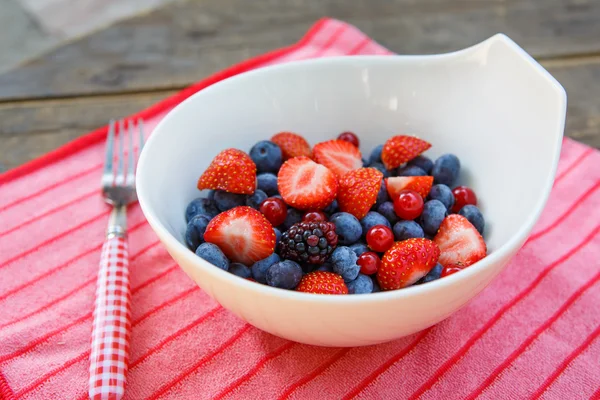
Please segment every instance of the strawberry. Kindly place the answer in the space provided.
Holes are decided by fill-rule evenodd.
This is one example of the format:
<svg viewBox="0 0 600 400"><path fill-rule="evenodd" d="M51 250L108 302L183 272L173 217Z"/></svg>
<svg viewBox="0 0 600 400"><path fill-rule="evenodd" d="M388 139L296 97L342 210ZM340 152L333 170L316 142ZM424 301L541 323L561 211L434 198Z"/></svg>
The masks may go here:
<svg viewBox="0 0 600 400"><path fill-rule="evenodd" d="M318 294L348 294L348 289L342 277L339 275L332 272L322 271L316 271L307 274L302 278L295 291Z"/></svg>
<svg viewBox="0 0 600 400"><path fill-rule="evenodd" d="M422 238L412 238L403 241L397 242L383 255L381 265L377 272L377 278L382 290L394 290L403 288L411 285L426 275L437 264L440 254L440 250L434 242L428 239Z"/></svg>
<svg viewBox="0 0 600 400"><path fill-rule="evenodd" d="M326 166L340 178L347 172L363 167L362 156L360 150L350 142L337 139L319 143L314 146L313 152L315 161Z"/></svg>
<svg viewBox="0 0 600 400"><path fill-rule="evenodd" d="M341 211L350 213L360 220L364 217L375 203L379 192L383 176L381 172L374 168L360 168L347 173L339 180L338 199L339 207Z"/></svg>
<svg viewBox="0 0 600 400"><path fill-rule="evenodd" d="M259 211L247 206L239 206L219 214L209 222L204 235L205 241L217 245L232 262L238 262L248 266L271 255L274 251L276 242L276 236L271 224Z"/></svg>
<svg viewBox="0 0 600 400"><path fill-rule="evenodd" d="M473 264L486 256L487 250L486 244L480 233L477 230L465 217L459 214L451 214L445 218L440 226L436 235L433 240L441 250L439 261L444 267L457 267L464 268Z"/></svg>
<svg viewBox="0 0 600 400"><path fill-rule="evenodd" d="M383 163L387 169L396 168L405 163L413 159L431 147L431 144L423 140L413 136L398 135L387 140L382 150L381 157Z"/></svg>
<svg viewBox="0 0 600 400"><path fill-rule="evenodd" d="M326 167L313 161L307 157L295 157L286 161L279 170L278 177L278 189L284 201L289 205L301 210L317 210L325 208L335 199L338 189L338 184L335 174Z"/></svg>
<svg viewBox="0 0 600 400"><path fill-rule="evenodd" d="M253 194L256 187L256 166L248 154L238 149L230 148L221 152L214 158L209 166L200 177L197 183L198 190L206 189L223 190L231 193L244 194Z"/></svg>
<svg viewBox="0 0 600 400"><path fill-rule="evenodd" d="M386 178L386 184L388 193L393 202L402 190L412 190L417 192L424 198L426 198L432 187L434 178L431 176L400 176L394 177Z"/></svg>
<svg viewBox="0 0 600 400"><path fill-rule="evenodd" d="M272 137L271 140L280 147L284 161L291 158L301 156L311 157L312 155L311 148L308 142L300 135L290 132L280 132Z"/></svg>

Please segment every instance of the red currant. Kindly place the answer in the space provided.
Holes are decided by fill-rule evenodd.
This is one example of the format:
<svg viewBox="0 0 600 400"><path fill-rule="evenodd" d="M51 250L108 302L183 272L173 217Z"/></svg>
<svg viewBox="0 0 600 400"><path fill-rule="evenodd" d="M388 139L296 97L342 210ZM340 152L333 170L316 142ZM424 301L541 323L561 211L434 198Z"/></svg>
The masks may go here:
<svg viewBox="0 0 600 400"><path fill-rule="evenodd" d="M461 208L468 204L475 205L477 204L477 198L473 190L465 186L459 186L452 190L455 200L452 210L452 212L457 213L459 212Z"/></svg>
<svg viewBox="0 0 600 400"><path fill-rule="evenodd" d="M304 214L304 215L302 219L303 221L310 222L325 222L327 218L326 219L326 215L323 212L319 211L309 211Z"/></svg>
<svg viewBox="0 0 600 400"><path fill-rule="evenodd" d="M402 190L397 198L393 201L394 210L397 216L405 220L413 220L420 216L423 210L424 206L424 202L422 196L418 192L411 190Z"/></svg>
<svg viewBox="0 0 600 400"><path fill-rule="evenodd" d="M357 136L353 133L348 131L340 134L338 137L339 140L347 141L357 147L359 147L359 140Z"/></svg>
<svg viewBox="0 0 600 400"><path fill-rule="evenodd" d="M392 230L388 227L384 225L375 225L367 232L366 237L367 245L373 250L377 252L384 252L388 250L394 243L394 236Z"/></svg>
<svg viewBox="0 0 600 400"><path fill-rule="evenodd" d="M380 267L381 261L377 254L374 252L366 252L358 257L357 263L360 267L360 272L366 275L372 275L376 273Z"/></svg>
<svg viewBox="0 0 600 400"><path fill-rule="evenodd" d="M260 207L260 211L266 218L274 227L278 226L282 224L286 218L287 214L287 207L283 200L279 198L275 197L271 197L266 199L261 203Z"/></svg>
<svg viewBox="0 0 600 400"><path fill-rule="evenodd" d="M443 269L441 273L441 277L443 277L448 276L457 272L461 270L462 268L452 264L445 267Z"/></svg>

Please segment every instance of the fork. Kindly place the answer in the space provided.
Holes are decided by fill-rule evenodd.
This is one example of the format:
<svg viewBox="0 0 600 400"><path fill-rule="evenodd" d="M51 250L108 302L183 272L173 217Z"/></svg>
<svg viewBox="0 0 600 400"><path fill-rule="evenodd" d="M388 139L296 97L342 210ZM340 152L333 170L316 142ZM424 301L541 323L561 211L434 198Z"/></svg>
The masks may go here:
<svg viewBox="0 0 600 400"><path fill-rule="evenodd" d="M130 291L129 281L126 218L127 206L137 200L135 184L135 165L138 159L134 155L134 133L138 130L139 140L138 157L144 144L143 121L138 120L137 126L129 119L125 132L125 123L122 119L117 123L111 119L106 142L105 159L101 183L104 201L112 206L105 238L101 253L93 315L92 338L90 356L89 381L88 395L91 400L121 399L124 394L129 357L129 344L131 328ZM127 171L125 167L124 136L128 136ZM118 126L118 149L114 158L115 135ZM116 157L116 169L114 163Z"/></svg>

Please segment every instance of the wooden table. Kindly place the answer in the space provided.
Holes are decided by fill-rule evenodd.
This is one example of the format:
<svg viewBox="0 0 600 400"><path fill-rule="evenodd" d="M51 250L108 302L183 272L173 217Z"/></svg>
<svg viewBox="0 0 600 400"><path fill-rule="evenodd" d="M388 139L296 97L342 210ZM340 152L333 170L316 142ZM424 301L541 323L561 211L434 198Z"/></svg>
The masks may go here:
<svg viewBox="0 0 600 400"><path fill-rule="evenodd" d="M63 46L0 76L0 165L9 170L115 118L133 113L216 71L247 58L295 42L321 16L330 16L350 22L393 51L403 54L423 54L451 51L477 43L498 32L505 32L544 65L566 88L568 95L567 135L600 149L600 0L251 0L192 0L174 3L156 11L122 22Z"/></svg>

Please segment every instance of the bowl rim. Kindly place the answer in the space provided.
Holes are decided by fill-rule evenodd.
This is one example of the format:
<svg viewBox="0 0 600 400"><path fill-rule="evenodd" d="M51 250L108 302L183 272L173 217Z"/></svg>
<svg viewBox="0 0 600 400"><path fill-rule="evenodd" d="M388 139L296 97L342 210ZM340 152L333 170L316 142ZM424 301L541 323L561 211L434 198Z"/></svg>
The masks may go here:
<svg viewBox="0 0 600 400"><path fill-rule="evenodd" d="M364 303L397 300L440 290L472 278L513 251L517 251L525 242L544 209L554 182L562 145L566 115L566 92L559 82L532 57L507 36L503 34L497 34L478 44L452 52L422 55L369 55L339 56L293 61L262 67L233 76L211 85L194 94L171 109L157 124L141 152L135 176L142 176L148 159L149 150L160 135L164 125L168 124L187 103L194 102L196 98L224 86L229 85L274 71L313 68L331 64L389 64L420 61L438 61L485 49L489 45L499 41L505 44L542 76L546 78L548 82L557 92L561 111L555 133L554 150L552 167L537 201L534 210L521 225L513 236L483 259L456 273L423 285L412 285L399 290L385 291L355 296L339 296L308 293L282 289L240 278L211 264L198 256L172 235L155 214L146 200L147 196L143 178L137 185L138 198L142 211L152 228L166 247L173 247L194 267L203 269L215 278L227 281L227 284L264 295L304 302L343 304Z"/></svg>

